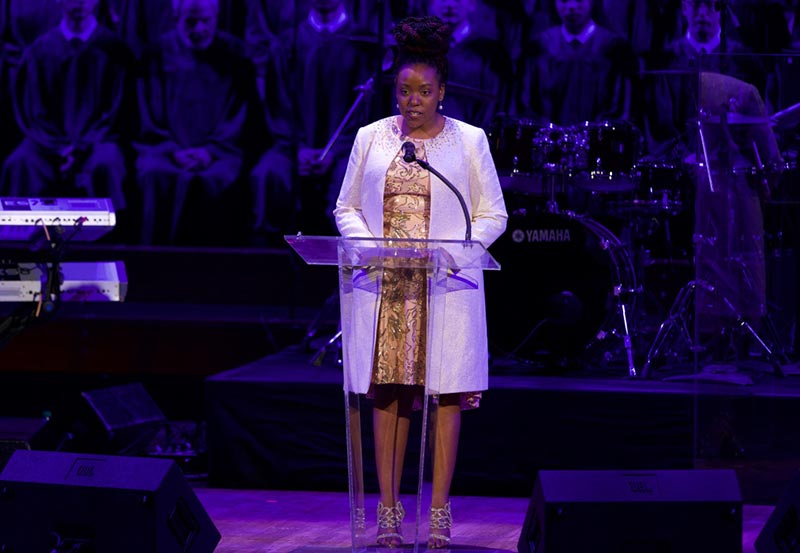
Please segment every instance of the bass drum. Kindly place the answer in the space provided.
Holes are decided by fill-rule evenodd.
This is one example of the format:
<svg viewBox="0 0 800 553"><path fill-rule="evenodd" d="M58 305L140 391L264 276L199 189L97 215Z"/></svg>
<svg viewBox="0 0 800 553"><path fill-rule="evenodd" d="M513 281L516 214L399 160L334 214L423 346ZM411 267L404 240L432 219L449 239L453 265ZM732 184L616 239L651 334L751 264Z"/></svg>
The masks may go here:
<svg viewBox="0 0 800 553"><path fill-rule="evenodd" d="M523 208L511 212L506 233L491 247L491 252L501 265L501 272L486 272L487 315L490 349L495 362L502 359L551 362L556 359L560 362L576 359L593 341L604 333L623 329L618 307L623 301L631 312L635 287L635 273L630 257L618 238L608 229L590 218L569 212L557 213L530 211Z"/></svg>

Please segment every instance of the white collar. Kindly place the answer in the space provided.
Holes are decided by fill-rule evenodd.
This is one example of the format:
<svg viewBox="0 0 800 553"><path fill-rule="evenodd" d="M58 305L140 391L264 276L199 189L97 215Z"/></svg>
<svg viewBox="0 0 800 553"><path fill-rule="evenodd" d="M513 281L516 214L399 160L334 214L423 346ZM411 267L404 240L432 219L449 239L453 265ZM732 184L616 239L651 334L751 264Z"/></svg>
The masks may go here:
<svg viewBox="0 0 800 553"><path fill-rule="evenodd" d="M458 44L468 37L471 32L471 27L468 21L465 21L456 28L452 34L452 40L454 44Z"/></svg>
<svg viewBox="0 0 800 553"><path fill-rule="evenodd" d="M699 53L704 50L707 54L711 52L720 46L721 40L721 31L709 41L704 43L698 41L693 37L689 31L687 31L686 37L691 46Z"/></svg>
<svg viewBox="0 0 800 553"><path fill-rule="evenodd" d="M338 10L331 21L327 23L323 22L318 11L312 8L309 13L308 20L311 26L318 32L323 32L334 33L342 27L348 21L348 15L343 5L340 5Z"/></svg>
<svg viewBox="0 0 800 553"><path fill-rule="evenodd" d="M98 23L96 17L93 15L89 15L87 27L80 33L75 33L68 28L65 19L62 18L60 25L61 32L67 41L77 38L84 42L88 40L97 27Z"/></svg>
<svg viewBox="0 0 800 553"><path fill-rule="evenodd" d="M563 24L561 25L562 34L567 43L570 43L574 40L578 40L581 44L585 44L585 43L592 35L596 29L596 25L592 19L588 23L581 32L576 35L569 32Z"/></svg>

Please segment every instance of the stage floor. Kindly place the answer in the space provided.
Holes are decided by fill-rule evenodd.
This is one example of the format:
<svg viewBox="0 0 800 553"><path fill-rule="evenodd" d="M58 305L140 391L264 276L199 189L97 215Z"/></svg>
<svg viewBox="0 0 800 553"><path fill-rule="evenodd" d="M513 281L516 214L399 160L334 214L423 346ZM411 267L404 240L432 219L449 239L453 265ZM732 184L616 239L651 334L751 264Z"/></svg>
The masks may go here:
<svg viewBox="0 0 800 553"><path fill-rule="evenodd" d="M250 490L235 490L199 488L196 493L222 535L222 539L215 553L336 553L350 550L350 541L347 493L334 492ZM528 499L518 498L459 496L452 498L454 525L452 534L453 542L449 551L516 552L518 539L528 505ZM754 542L772 512L773 507L744 505L743 539L743 553L755 553ZM375 521L368 516L367 527L371 550L377 550L374 541L376 529ZM405 522L404 535L408 541L413 533L413 523ZM376 505L377 498L370 496L366 505ZM414 501L413 496L403 499L407 504ZM412 545L406 544L403 549L409 549Z"/></svg>

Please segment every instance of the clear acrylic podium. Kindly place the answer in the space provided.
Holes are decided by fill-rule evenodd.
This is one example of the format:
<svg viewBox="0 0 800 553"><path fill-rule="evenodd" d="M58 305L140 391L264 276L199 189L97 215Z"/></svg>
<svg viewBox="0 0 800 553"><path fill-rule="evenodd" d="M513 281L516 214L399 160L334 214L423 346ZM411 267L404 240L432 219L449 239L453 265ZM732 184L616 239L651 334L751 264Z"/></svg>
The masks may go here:
<svg viewBox="0 0 800 553"><path fill-rule="evenodd" d="M425 489L427 429L429 417L435 417L435 399L440 389L442 355L446 347L442 331L446 322L447 295L482 288L482 270L499 270L499 265L480 242L451 240L368 239L297 235L286 237L287 242L309 264L338 266L339 272L345 413L350 509L350 524L353 551L363 551L376 534L368 531L365 503L364 461L362 451L362 426L361 397L368 392L375 351L375 343L383 275L392 270L424 270L427 276L427 322L425 399L422 410L417 478L413 549L419 549L421 523L426 523L421 514ZM408 505L404 523L406 544L411 540L408 530L412 512ZM375 531L374 520L370 527ZM410 457L405 464L410 466Z"/></svg>

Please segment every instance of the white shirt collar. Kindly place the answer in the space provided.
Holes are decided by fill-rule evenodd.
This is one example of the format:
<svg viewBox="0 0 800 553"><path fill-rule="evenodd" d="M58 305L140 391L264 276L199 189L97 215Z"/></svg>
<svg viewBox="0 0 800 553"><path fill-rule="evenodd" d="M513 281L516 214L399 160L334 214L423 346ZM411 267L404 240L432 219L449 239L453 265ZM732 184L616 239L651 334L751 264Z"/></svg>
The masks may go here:
<svg viewBox="0 0 800 553"><path fill-rule="evenodd" d="M98 23L96 18L94 15L90 15L88 19L88 24L84 31L79 34L75 33L69 29L66 23L66 20L62 18L60 24L60 28L64 37L68 42L72 39L77 38L84 42L88 40L97 27Z"/></svg>
<svg viewBox="0 0 800 553"><path fill-rule="evenodd" d="M471 31L471 27L468 21L465 21L456 28L452 35L452 39L454 44L458 44L468 37Z"/></svg>
<svg viewBox="0 0 800 553"><path fill-rule="evenodd" d="M594 21L590 20L586 26L580 33L576 35L569 32L563 24L561 25L562 34L567 43L571 43L573 40L577 40L583 44L592 36L596 29L596 25Z"/></svg>
<svg viewBox="0 0 800 553"><path fill-rule="evenodd" d="M309 13L308 20L311 26L318 32L323 32L334 33L342 27L347 22L348 18L344 5L340 5L339 9L330 22L326 23L322 21L319 12L312 8Z"/></svg>
<svg viewBox="0 0 800 553"><path fill-rule="evenodd" d="M707 42L703 43L698 41L693 37L689 31L687 31L686 37L691 46L699 53L704 50L707 53L711 52L716 49L720 45L721 41L721 32L718 32L717 35Z"/></svg>

